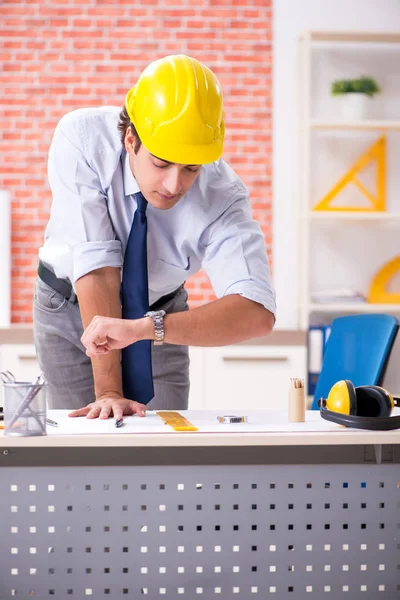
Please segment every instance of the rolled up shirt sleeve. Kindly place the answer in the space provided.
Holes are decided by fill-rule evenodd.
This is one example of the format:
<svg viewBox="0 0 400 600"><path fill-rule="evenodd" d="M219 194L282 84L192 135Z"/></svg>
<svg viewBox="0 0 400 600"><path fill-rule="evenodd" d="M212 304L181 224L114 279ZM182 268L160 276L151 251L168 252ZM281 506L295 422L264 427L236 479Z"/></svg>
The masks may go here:
<svg viewBox="0 0 400 600"><path fill-rule="evenodd" d="M237 294L261 304L275 316L276 312L275 294L272 284L264 240L260 226L252 217L249 203L246 198L238 198L207 230L207 240L203 267L209 277L215 293L218 298L231 294Z"/></svg>
<svg viewBox="0 0 400 600"><path fill-rule="evenodd" d="M52 236L57 238L60 244L68 246L73 262L71 277L74 283L77 279L94 270L106 266L121 267L123 262L121 241L117 240L109 215L106 194L102 187L99 176L91 166L79 146L80 139L73 127L68 127L68 120L62 119L56 129L49 153L48 175L53 197L51 216L50 220Z"/></svg>

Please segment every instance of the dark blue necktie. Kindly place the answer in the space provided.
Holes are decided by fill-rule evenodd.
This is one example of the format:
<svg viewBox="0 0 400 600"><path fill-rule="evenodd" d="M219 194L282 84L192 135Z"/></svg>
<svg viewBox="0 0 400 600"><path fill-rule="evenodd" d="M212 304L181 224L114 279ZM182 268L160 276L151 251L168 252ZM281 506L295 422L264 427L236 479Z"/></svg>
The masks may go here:
<svg viewBox="0 0 400 600"><path fill-rule="evenodd" d="M147 258L147 220L146 215L147 201L139 191L135 196L137 206L127 244L124 260L121 291L122 319L135 319L142 318L149 308ZM122 350L122 377L124 397L145 404L149 402L154 396L151 356L151 340L141 340Z"/></svg>

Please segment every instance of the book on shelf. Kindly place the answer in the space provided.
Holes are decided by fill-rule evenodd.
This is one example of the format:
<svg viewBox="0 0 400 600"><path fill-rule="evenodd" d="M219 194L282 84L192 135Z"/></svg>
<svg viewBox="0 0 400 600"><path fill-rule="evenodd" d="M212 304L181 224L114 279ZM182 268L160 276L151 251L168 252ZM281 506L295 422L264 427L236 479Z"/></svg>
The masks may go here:
<svg viewBox="0 0 400 600"><path fill-rule="evenodd" d="M311 293L312 302L320 304L329 303L365 303L367 300L366 296L362 293L358 291L346 288L337 289L316 291Z"/></svg>
<svg viewBox="0 0 400 600"><path fill-rule="evenodd" d="M308 367L307 371L308 375L307 380L307 391L308 395L314 395L319 376L321 371L324 353L331 329L331 324L326 324L324 325L311 325L308 330Z"/></svg>

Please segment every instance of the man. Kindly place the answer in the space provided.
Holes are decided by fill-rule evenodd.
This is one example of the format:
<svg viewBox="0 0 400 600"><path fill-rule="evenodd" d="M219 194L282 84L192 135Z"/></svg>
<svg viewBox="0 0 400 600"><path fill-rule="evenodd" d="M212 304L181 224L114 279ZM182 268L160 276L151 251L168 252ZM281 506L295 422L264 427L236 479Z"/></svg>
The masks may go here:
<svg viewBox="0 0 400 600"><path fill-rule="evenodd" d="M65 115L57 126L49 153L49 180L54 198L43 247L39 250L39 276L35 286L34 332L39 364L48 383L49 407L75 409L70 415L119 419L124 414L145 414L145 404L148 409L187 409L189 388L188 367L188 345L218 346L268 334L274 324L275 302L261 228L252 219L248 193L243 183L223 160L224 121L221 87L215 75L204 65L185 55L171 55L149 64L128 94L122 111L113 107L81 109ZM184 280L204 267L219 299L189 312ZM88 346L88 355L80 338L94 318L93 325L82 339ZM98 332L99 315L105 318Z"/></svg>

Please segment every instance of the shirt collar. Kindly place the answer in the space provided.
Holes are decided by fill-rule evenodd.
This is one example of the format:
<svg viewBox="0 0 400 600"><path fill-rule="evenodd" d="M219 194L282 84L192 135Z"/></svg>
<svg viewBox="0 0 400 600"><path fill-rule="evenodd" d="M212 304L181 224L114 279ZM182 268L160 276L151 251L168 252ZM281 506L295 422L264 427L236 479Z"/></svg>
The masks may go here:
<svg viewBox="0 0 400 600"><path fill-rule="evenodd" d="M122 164L123 172L124 192L126 196L135 194L140 191L140 189L133 175L130 166L129 159L129 155L126 151L124 160Z"/></svg>

